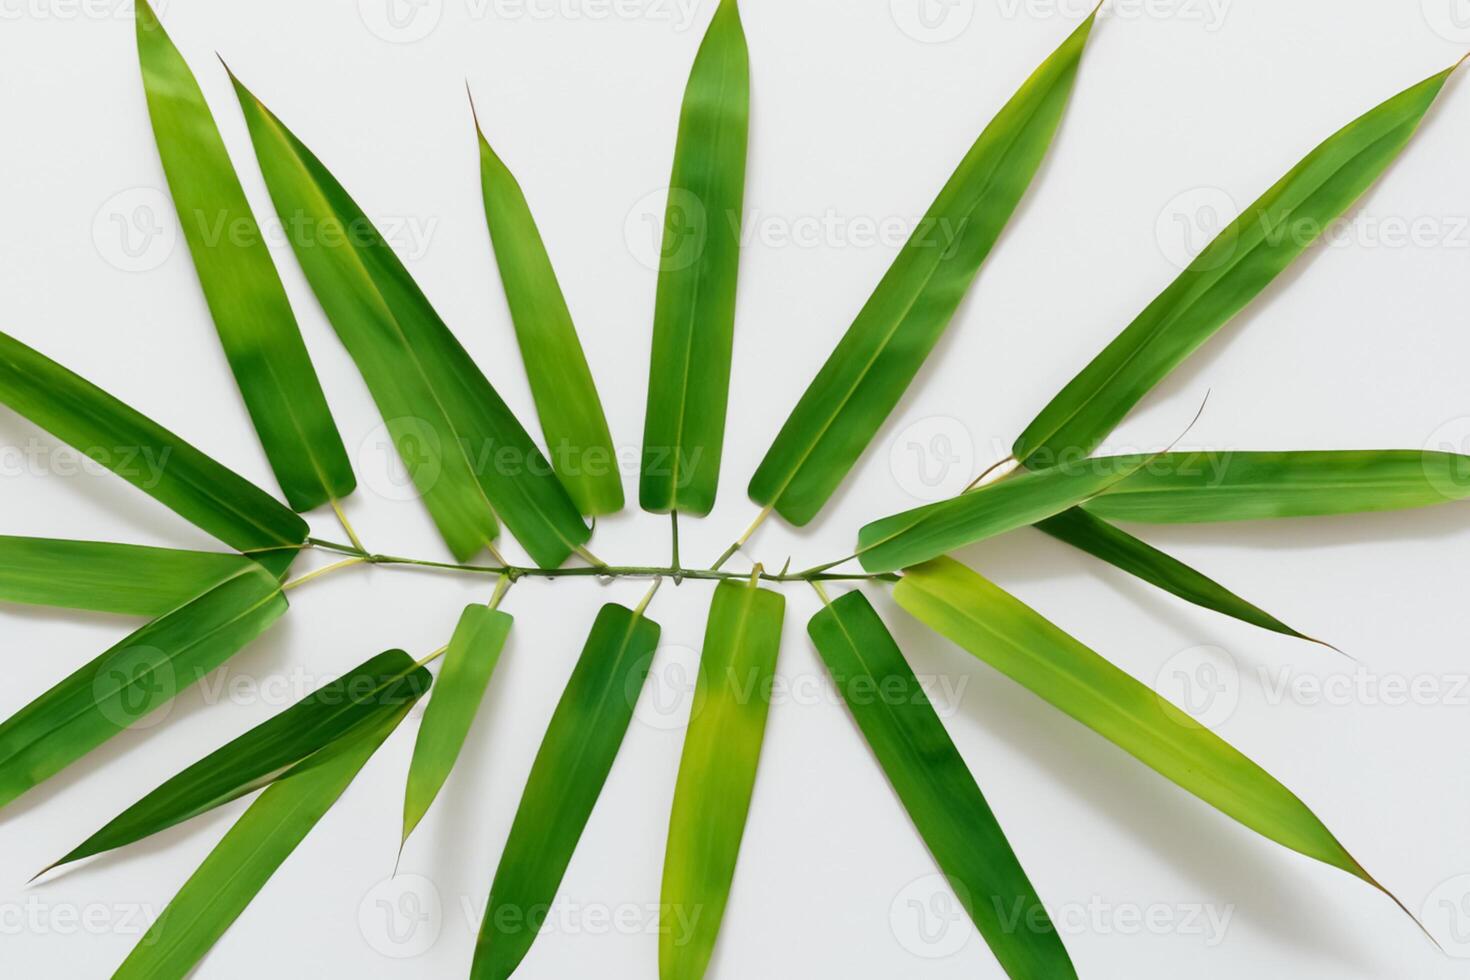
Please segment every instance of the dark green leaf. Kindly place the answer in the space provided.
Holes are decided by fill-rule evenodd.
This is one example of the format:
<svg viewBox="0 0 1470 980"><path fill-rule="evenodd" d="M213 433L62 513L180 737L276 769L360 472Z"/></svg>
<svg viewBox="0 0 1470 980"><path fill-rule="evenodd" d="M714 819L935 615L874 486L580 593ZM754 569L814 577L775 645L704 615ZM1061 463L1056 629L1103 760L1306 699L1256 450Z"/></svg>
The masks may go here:
<svg viewBox="0 0 1470 980"><path fill-rule="evenodd" d="M245 552L300 546L309 534L305 521L269 495L175 435L67 369L7 335L0 332L0 401L235 549Z"/></svg>
<svg viewBox="0 0 1470 980"><path fill-rule="evenodd" d="M714 505L722 453L730 378L749 120L749 56L735 0L721 0L694 61L683 101L666 212L656 302L639 499L644 510L706 515Z"/></svg>
<svg viewBox="0 0 1470 980"><path fill-rule="evenodd" d="M659 956L660 980L702 980L711 956L729 895L756 778L782 630L785 602L782 594L727 580L717 585L710 610L691 714L673 802L663 876Z"/></svg>
<svg viewBox="0 0 1470 980"><path fill-rule="evenodd" d="M590 538L590 531L539 449L436 312L378 230L320 161L236 79L235 85L270 193L299 261L329 320L359 368L414 483L450 548L464 562L487 546L497 534L497 514L541 567L556 567Z"/></svg>
<svg viewBox="0 0 1470 980"><path fill-rule="evenodd" d="M941 870L957 885L955 894L1012 980L1058 980L1077 976L1064 946L981 791L926 696L921 685L877 613L859 591L838 598L812 618L807 629L853 717Z"/></svg>
<svg viewBox="0 0 1470 980"><path fill-rule="evenodd" d="M519 183L487 142L476 120L480 154L482 194L494 251L523 360L554 469L582 513L589 516L616 513L624 504L621 475L601 400L551 262Z"/></svg>
<svg viewBox="0 0 1470 980"><path fill-rule="evenodd" d="M1443 504L1470 496L1470 457L1440 452L1406 450L1364 451L1163 453L1086 505L1090 512L1107 519L1153 523L1199 523L1387 511ZM1115 457L1118 466L1129 467L1137 457Z"/></svg>
<svg viewBox="0 0 1470 980"><path fill-rule="evenodd" d="M284 612L288 604L275 577L260 566L251 566L191 602L150 623L67 677L0 725L0 807L8 803L130 726L212 671L266 629Z"/></svg>
<svg viewBox="0 0 1470 980"><path fill-rule="evenodd" d="M240 915L264 885L338 799L409 709L406 705L354 737L343 740L274 783L256 799L184 885L114 975L113 980L183 980Z"/></svg>
<svg viewBox="0 0 1470 980"><path fill-rule="evenodd" d="M1031 76L984 130L787 420L750 483L749 496L800 526L810 521L831 496L893 410L944 331L1041 164L1067 104L1095 15L1089 17Z"/></svg>
<svg viewBox="0 0 1470 980"><path fill-rule="evenodd" d="M1296 638L1312 640L1219 584L1176 559L1079 508L1074 508L1034 525L1040 530L1187 601L1262 628Z"/></svg>
<svg viewBox="0 0 1470 980"><path fill-rule="evenodd" d="M432 804L457 760L513 623L513 617L502 611L477 605L465 609L445 654L444 662L418 734L408 777L405 797L402 839L406 840Z"/></svg>
<svg viewBox="0 0 1470 980"><path fill-rule="evenodd" d="M431 675L403 651L395 650L378 655L208 755L161 784L58 861L52 868L126 845L176 825L272 783L292 767L324 751L333 744L373 726L419 698L430 686Z"/></svg>
<svg viewBox="0 0 1470 980"><path fill-rule="evenodd" d="M1049 466L1071 454L1089 455L1145 394L1269 285L1372 185L1409 141L1454 68L1435 75L1374 108L1322 143L1221 233L1173 283L1051 401L1017 439L1012 453L1033 468Z"/></svg>
<svg viewBox="0 0 1470 980"><path fill-rule="evenodd" d="M214 323L264 449L289 503L300 512L349 495L356 486L353 472L270 254L195 78L145 0L135 3L137 43L150 116L168 183Z"/></svg>
<svg viewBox="0 0 1470 980"><path fill-rule="evenodd" d="M660 633L659 626L635 611L610 603L602 608L550 723L534 763L493 882L472 966L471 980L504 980L514 972L532 945L606 779L633 714Z"/></svg>

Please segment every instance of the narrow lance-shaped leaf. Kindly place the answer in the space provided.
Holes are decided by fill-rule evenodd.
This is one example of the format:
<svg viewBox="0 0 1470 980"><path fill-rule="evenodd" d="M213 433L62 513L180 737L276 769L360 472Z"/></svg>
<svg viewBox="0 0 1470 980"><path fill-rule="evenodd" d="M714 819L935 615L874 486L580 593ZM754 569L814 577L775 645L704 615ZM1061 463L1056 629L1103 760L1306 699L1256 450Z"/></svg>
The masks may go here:
<svg viewBox="0 0 1470 980"><path fill-rule="evenodd" d="M159 548L115 543L0 536L0 601L152 617L161 616L253 566L256 560L242 555ZM275 572L295 551L266 552L259 555Z"/></svg>
<svg viewBox="0 0 1470 980"><path fill-rule="evenodd" d="M893 410L944 331L1040 166L1069 100L1095 15L1089 17L1028 79L981 134L786 421L750 483L749 496L799 526L809 522L832 495Z"/></svg>
<svg viewBox="0 0 1470 980"><path fill-rule="evenodd" d="M731 365L749 121L749 58L736 0L720 0L696 57L683 100L665 218L656 300L640 487L640 505L648 511L708 515L715 500L723 445Z"/></svg>
<svg viewBox="0 0 1470 980"><path fill-rule="evenodd" d="M235 86L270 193L309 283L363 377L413 482L454 555L464 562L491 543L498 530L497 514L541 567L556 567L592 533L542 453L430 304L379 231L315 155L236 79Z"/></svg>
<svg viewBox="0 0 1470 980"><path fill-rule="evenodd" d="M1165 376L1254 299L1364 193L1403 150L1452 72L1451 68L1413 86L1353 121L1321 144L1214 239L1183 273L1043 409L1015 442L1013 456L1033 467L1049 466L1073 453L1090 454L1131 409Z"/></svg>
<svg viewBox="0 0 1470 980"><path fill-rule="evenodd" d="M241 735L158 786L51 866L55 867L121 847L181 823L274 782L293 767L321 753L336 742L375 725L419 698L429 686L432 676L402 650L392 650L372 658L341 677L321 687L281 713Z"/></svg>
<svg viewBox="0 0 1470 980"><path fill-rule="evenodd" d="M276 578L257 565L243 571L198 598L147 625L78 670L0 724L0 807L69 765L165 703L210 672L260 634L284 612L288 604Z"/></svg>
<svg viewBox="0 0 1470 980"><path fill-rule="evenodd" d="M582 513L589 516L619 512L624 502L621 475L601 400L552 264L519 183L486 140L477 120L482 192L492 243L522 357L553 468Z"/></svg>
<svg viewBox="0 0 1470 980"><path fill-rule="evenodd" d="M1275 779L1211 731L995 585L953 560L941 559L907 571L893 593L899 604L917 619L1111 741L1175 783L1255 831L1291 849L1345 871L1380 888L1305 804Z"/></svg>
<svg viewBox="0 0 1470 980"><path fill-rule="evenodd" d="M504 980L514 972L534 941L609 772L628 727L661 630L639 612L614 604L603 606L550 723L535 760L491 888L471 970L471 980Z"/></svg>
<svg viewBox="0 0 1470 980"><path fill-rule="evenodd" d="M1037 529L1187 601L1270 631L1297 638L1318 642L1293 629L1260 608L1246 601L1220 584L1158 549L1092 515L1082 508L1074 508L1036 524Z"/></svg>
<svg viewBox="0 0 1470 980"><path fill-rule="evenodd" d="M813 617L807 628L844 701L935 861L954 886L956 896L1012 980L1060 980L1077 976L1065 947L976 782L931 705L919 681L875 610L860 592L851 592L837 599Z"/></svg>
<svg viewBox="0 0 1470 980"><path fill-rule="evenodd" d="M1388 511L1437 505L1470 497L1470 457L1442 452L1410 450L1354 451L1168 453L1158 456L1085 506L1091 512L1106 519L1155 523L1203 523ZM1115 457L1118 466L1130 466L1135 457Z"/></svg>
<svg viewBox="0 0 1470 980"><path fill-rule="evenodd" d="M113 976L113 980L183 980L234 922L272 876L335 803L379 747L408 713L407 705L359 734L342 740L277 781L255 800L183 886Z"/></svg>
<svg viewBox="0 0 1470 980"><path fill-rule="evenodd" d="M755 585L728 581L717 584L711 605L688 728L671 813L660 906L659 966L661 980L700 980L706 972L730 892L754 786L769 707L769 697L780 646L785 597Z"/></svg>
<svg viewBox="0 0 1470 980"><path fill-rule="evenodd" d="M1055 516L1103 492L1127 478L1153 457L1088 459L1038 472L1022 471L1002 482L991 484L950 499L904 512L866 525L860 530L857 557L869 572L892 571L935 558L969 544Z"/></svg>
<svg viewBox="0 0 1470 980"><path fill-rule="evenodd" d="M349 495L356 486L352 469L273 261L197 81L145 0L135 4L137 42L150 118L167 180L210 312L245 403L280 486L294 510L306 511Z"/></svg>
<svg viewBox="0 0 1470 980"><path fill-rule="evenodd" d="M199 451L184 440L72 372L4 333L0 333L0 403L4 404L235 549L250 552L299 546L307 537L308 527L298 515L251 483Z"/></svg>
<svg viewBox="0 0 1470 980"><path fill-rule="evenodd" d="M512 626L514 617L496 609L478 605L465 608L446 652L444 662L418 732L405 793L402 838L405 842L432 804L456 762Z"/></svg>

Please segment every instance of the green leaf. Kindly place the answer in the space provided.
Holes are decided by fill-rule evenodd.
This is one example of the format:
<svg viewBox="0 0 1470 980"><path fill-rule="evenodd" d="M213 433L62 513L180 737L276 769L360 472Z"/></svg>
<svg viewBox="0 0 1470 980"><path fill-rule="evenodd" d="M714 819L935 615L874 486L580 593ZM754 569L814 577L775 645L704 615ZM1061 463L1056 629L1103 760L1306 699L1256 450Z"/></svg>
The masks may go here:
<svg viewBox="0 0 1470 980"><path fill-rule="evenodd" d="M1291 849L1346 871L1380 888L1303 802L1267 773L1209 730L995 585L953 560L941 559L907 571L894 590L897 602L917 619L1111 741L1175 783L1251 829Z"/></svg>
<svg viewBox="0 0 1470 980"><path fill-rule="evenodd" d="M519 183L490 146L476 120L484 207L497 263L541 425L555 471L584 516L603 515L618 512L624 503L621 475L601 400L551 262Z"/></svg>
<svg viewBox="0 0 1470 980"><path fill-rule="evenodd" d="M692 67L682 106L665 220L656 300L639 499L644 510L705 515L714 507L722 452L729 390L749 121L749 69L746 42L735 0L720 0Z"/></svg>
<svg viewBox="0 0 1470 980"><path fill-rule="evenodd" d="M212 553L99 542L0 536L0 601L152 617L165 614L256 564L251 558L234 554Z"/></svg>
<svg viewBox="0 0 1470 980"><path fill-rule="evenodd" d="M305 522L281 503L180 438L72 372L4 333L0 333L0 403L4 404L235 549L245 552L300 546L309 534Z"/></svg>
<svg viewBox="0 0 1470 980"><path fill-rule="evenodd" d="M1155 523L1200 523L1388 511L1441 504L1470 497L1470 457L1440 452L1410 450L1356 451L1262 452L1199 452L1162 454L1085 506L1091 512L1106 519ZM1124 468L1138 457L1115 457Z"/></svg>
<svg viewBox="0 0 1470 980"><path fill-rule="evenodd" d="M1039 471L1021 471L1003 481L978 488L951 499L920 507L867 524L860 530L857 557L869 572L893 571L943 555L964 546L1054 516L1101 493L1125 479L1154 456L1091 459Z"/></svg>
<svg viewBox="0 0 1470 980"><path fill-rule="evenodd" d="M557 567L590 537L590 531L539 449L439 316L377 229L321 162L235 78L234 83L270 193L303 270L327 316L358 367L386 423L393 442L450 549L460 561L468 560L495 539L497 514L541 567Z"/></svg>
<svg viewBox="0 0 1470 980"><path fill-rule="evenodd" d="M276 578L262 567L251 566L192 601L149 623L47 691L0 725L0 806L7 804L130 726L212 671L266 629L287 609L287 601Z"/></svg>
<svg viewBox="0 0 1470 980"><path fill-rule="evenodd" d="M893 410L944 331L1040 166L1071 94L1081 58L1096 15L1090 16L1028 79L980 135L787 420L748 486L751 498L800 526L809 522L832 495Z"/></svg>
<svg viewBox="0 0 1470 980"><path fill-rule="evenodd" d="M1034 525L1038 530L1096 557L1182 599L1264 629L1296 638L1319 642L1302 634L1219 584L1176 559L1079 508L1074 508Z"/></svg>
<svg viewBox="0 0 1470 980"><path fill-rule="evenodd" d="M281 713L236 738L158 786L54 864L52 868L127 845L185 821L274 782L294 766L325 751L335 743L373 726L419 698L429 686L432 676L402 650L392 650L372 658L341 677L321 687Z"/></svg>
<svg viewBox="0 0 1470 980"><path fill-rule="evenodd" d="M660 634L659 626L637 612L613 603L603 606L551 720L535 760L491 888L472 966L471 980L504 980L514 972L534 941L626 733Z"/></svg>
<svg viewBox="0 0 1470 980"><path fill-rule="evenodd" d="M263 446L288 502L300 512L349 495L357 482L268 249L195 77L161 26L147 0L137 0L136 36L150 118L168 183L207 303L233 372Z"/></svg>
<svg viewBox="0 0 1470 980"><path fill-rule="evenodd" d="M1361 116L1322 143L1212 241L1193 263L1043 409L1015 442L1013 456L1035 468L1048 466L1070 454L1089 455L1149 390L1254 299L1366 191L1405 147L1454 68L1417 84Z"/></svg>
<svg viewBox="0 0 1470 980"><path fill-rule="evenodd" d="M981 791L899 648L866 597L854 590L831 603L813 617L807 628L844 701L937 864L955 887L956 896L1012 980L1058 980L1077 976L1064 946Z"/></svg>
<svg viewBox="0 0 1470 980"><path fill-rule="evenodd" d="M337 800L410 709L406 705L357 736L343 740L270 786L245 812L184 885L113 976L113 980L181 980L191 972Z"/></svg>
<svg viewBox="0 0 1470 980"><path fill-rule="evenodd" d="M408 777L405 797L402 840L406 841L434 801L456 762L513 624L513 617L504 612L475 604L464 610L444 657L444 663L418 733Z"/></svg>
<svg viewBox="0 0 1470 980"><path fill-rule="evenodd" d="M753 791L770 702L769 697L779 651L785 604L784 595L748 584L725 581L716 586L709 614L691 714L673 802L663 875L659 959L661 980L700 980L706 972L729 896Z"/></svg>

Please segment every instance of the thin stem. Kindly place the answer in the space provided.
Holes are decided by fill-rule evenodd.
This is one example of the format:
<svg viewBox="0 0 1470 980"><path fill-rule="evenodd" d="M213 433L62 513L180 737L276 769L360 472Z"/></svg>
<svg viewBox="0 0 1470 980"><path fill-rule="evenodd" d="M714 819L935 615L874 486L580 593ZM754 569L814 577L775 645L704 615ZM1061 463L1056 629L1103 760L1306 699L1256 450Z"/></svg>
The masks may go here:
<svg viewBox="0 0 1470 980"><path fill-rule="evenodd" d="M662 580L662 576L656 576L653 581L651 587L634 610L634 617L638 618L643 616L648 606L657 592L661 584Z"/></svg>
<svg viewBox="0 0 1470 980"><path fill-rule="evenodd" d="M734 542L727 549L711 567L710 571L718 571L738 551L746 544L756 531L772 513L774 505L766 505L743 534Z"/></svg>
<svg viewBox="0 0 1470 980"><path fill-rule="evenodd" d="M424 667L438 659L446 653L449 647L445 645L422 659L415 664L415 669Z"/></svg>
<svg viewBox="0 0 1470 980"><path fill-rule="evenodd" d="M286 583L282 587L282 591L289 591L312 580L326 575L343 568L369 561L367 556L354 556L313 571Z"/></svg>
<svg viewBox="0 0 1470 980"><path fill-rule="evenodd" d="M330 504L340 524L354 547L361 552L365 552L366 550L361 540L348 520L342 507L337 499L333 498Z"/></svg>
<svg viewBox="0 0 1470 980"><path fill-rule="evenodd" d="M507 574L502 574L497 582L494 592L488 604L489 608L496 609L513 583L513 579Z"/></svg>
<svg viewBox="0 0 1470 980"><path fill-rule="evenodd" d="M821 599L824 605L830 607L831 605L831 600L821 582L817 580L811 580L810 583L813 588Z"/></svg>
<svg viewBox="0 0 1470 980"><path fill-rule="evenodd" d="M683 576L680 571L678 510L675 509L670 511L671 523L671 566L674 570L674 580L676 586L681 584Z"/></svg>
<svg viewBox="0 0 1470 980"><path fill-rule="evenodd" d="M599 558L584 546L579 545L574 548L574 552L596 568L607 568L607 563Z"/></svg>

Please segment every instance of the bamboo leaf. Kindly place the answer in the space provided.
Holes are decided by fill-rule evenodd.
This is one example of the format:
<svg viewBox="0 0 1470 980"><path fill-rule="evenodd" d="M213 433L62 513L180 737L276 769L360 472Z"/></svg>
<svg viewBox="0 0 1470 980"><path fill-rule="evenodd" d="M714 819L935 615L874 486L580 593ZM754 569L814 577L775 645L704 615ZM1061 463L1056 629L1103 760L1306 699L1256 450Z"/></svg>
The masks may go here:
<svg viewBox="0 0 1470 980"><path fill-rule="evenodd" d="M1209 730L1001 589L957 562L941 559L907 571L894 590L897 602L917 619L1111 741L1159 773L1256 832L1291 849L1345 871L1380 888L1305 804L1275 779Z"/></svg>
<svg viewBox="0 0 1470 980"><path fill-rule="evenodd" d="M301 766L270 786L246 811L184 885L113 976L113 980L181 980L190 973L338 799L410 708L406 705L358 735L338 742L310 764Z"/></svg>
<svg viewBox="0 0 1470 980"><path fill-rule="evenodd" d="M1036 70L983 131L788 418L750 483L749 496L797 525L807 524L830 498L895 407L956 312L967 291L1040 166L1066 107L1095 17L1095 12Z"/></svg>
<svg viewBox="0 0 1470 980"><path fill-rule="evenodd" d="M202 552L111 543L8 536L0 536L0 602L7 602L153 617L161 616L256 564L244 555ZM294 551L262 553L256 557L272 556L274 566L280 567L280 556L294 556Z"/></svg>
<svg viewBox="0 0 1470 980"><path fill-rule="evenodd" d="M659 956L661 980L699 980L705 975L730 892L755 781L769 706L769 694L779 652L785 602L783 595L754 585L726 581L716 585L701 655L695 697L675 790L663 875ZM676 924L679 919L693 924L683 933Z"/></svg>
<svg viewBox="0 0 1470 980"><path fill-rule="evenodd" d="M621 510L624 500L621 475L601 400L551 262L518 181L490 146L476 120L484 206L496 259L522 356L553 467L582 514L590 516L610 514Z"/></svg>
<svg viewBox="0 0 1470 980"><path fill-rule="evenodd" d="M136 36L150 117L168 183L211 315L260 440L288 502L300 512L349 496L356 484L352 469L273 261L197 81L145 0L136 4Z"/></svg>
<svg viewBox="0 0 1470 980"><path fill-rule="evenodd" d="M1260 608L1246 601L1220 584L1174 558L1079 508L1074 508L1034 525L1037 529L1187 601L1270 631L1314 642L1320 642L1293 629Z"/></svg>
<svg viewBox="0 0 1470 980"><path fill-rule="evenodd" d="M332 325L358 367L386 423L394 443L448 546L464 562L489 545L498 531L497 514L541 567L557 567L590 537L590 531L539 449L439 316L377 229L321 162L235 78L234 83L270 193L305 274Z"/></svg>
<svg viewBox="0 0 1470 980"><path fill-rule="evenodd" d="M304 521L275 499L180 438L82 378L4 333L0 333L0 403L4 404L235 549L245 552L298 547L309 533Z"/></svg>
<svg viewBox="0 0 1470 980"><path fill-rule="evenodd" d="M660 633L658 625L636 612L614 603L603 606L551 720L535 760L491 888L471 970L471 980L506 980L515 970L531 946L606 779L633 715L637 694L645 680Z"/></svg>
<svg viewBox="0 0 1470 980"><path fill-rule="evenodd" d="M292 768L327 751L331 745L379 724L383 718L416 701L429 687L431 676L400 649L376 656L320 688L276 716L244 733L158 786L54 864L52 868L127 845L188 820L276 781Z"/></svg>
<svg viewBox="0 0 1470 980"><path fill-rule="evenodd" d="M644 510L707 515L714 505L721 461L729 390L749 121L749 55L735 0L721 0L696 56L682 106L665 220L656 300L639 501Z"/></svg>
<svg viewBox="0 0 1470 980"><path fill-rule="evenodd" d="M475 605L464 610L444 657L444 663L418 733L408 777L405 798L402 840L406 841L432 804L456 762L513 624L513 617L496 609Z"/></svg>
<svg viewBox="0 0 1470 980"><path fill-rule="evenodd" d="M130 726L212 671L266 629L286 610L287 601L276 578L264 568L253 565L192 601L149 623L51 688L0 725L0 807L8 803Z"/></svg>
<svg viewBox="0 0 1470 980"><path fill-rule="evenodd" d="M940 869L957 885L955 894L1012 980L1058 980L1077 976L1064 946L974 778L928 700L921 685L877 613L860 592L850 592L831 603L813 617L807 628L844 701Z"/></svg>
<svg viewBox="0 0 1470 980"><path fill-rule="evenodd" d="M1016 440L1012 455L1033 468L1046 467L1070 454L1089 455L1145 394L1265 289L1378 179L1409 141L1454 68L1420 82L1364 114L1323 142L1212 241L1184 272L1050 402Z"/></svg>
<svg viewBox="0 0 1470 980"><path fill-rule="evenodd" d="M1105 519L1157 523L1203 523L1388 511L1441 504L1470 497L1470 457L1449 453L1412 450L1356 451L1165 453L1085 505L1090 512ZM1128 467L1135 457L1116 457L1119 466Z"/></svg>
<svg viewBox="0 0 1470 980"><path fill-rule="evenodd" d="M1006 480L868 524L860 530L857 557L869 572L887 572L920 563L981 540L1052 517L1101 493L1127 479L1154 456L1096 458L1040 471L1021 471Z"/></svg>

